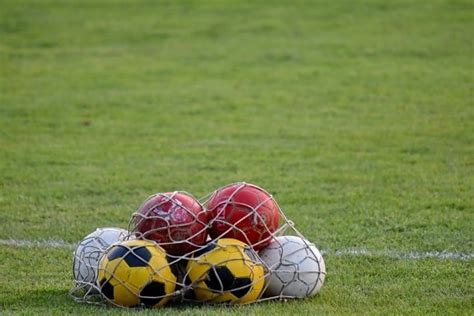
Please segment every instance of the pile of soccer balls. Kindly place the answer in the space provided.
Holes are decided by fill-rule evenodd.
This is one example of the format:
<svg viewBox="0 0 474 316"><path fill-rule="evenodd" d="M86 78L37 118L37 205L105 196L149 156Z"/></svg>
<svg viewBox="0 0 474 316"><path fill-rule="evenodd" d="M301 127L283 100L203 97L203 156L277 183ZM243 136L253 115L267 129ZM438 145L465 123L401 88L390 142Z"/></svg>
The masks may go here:
<svg viewBox="0 0 474 316"><path fill-rule="evenodd" d="M123 307L159 307L171 302L197 302L241 304L270 299L301 298L315 295L322 287L326 271L324 261L318 249L301 235L285 216L272 196L261 188L247 183L234 183L215 190L201 202L186 192L158 193L148 198L132 216L128 229L110 228L97 229L79 243L74 253L73 271L76 284L70 293L76 301L102 304L106 303Z"/></svg>

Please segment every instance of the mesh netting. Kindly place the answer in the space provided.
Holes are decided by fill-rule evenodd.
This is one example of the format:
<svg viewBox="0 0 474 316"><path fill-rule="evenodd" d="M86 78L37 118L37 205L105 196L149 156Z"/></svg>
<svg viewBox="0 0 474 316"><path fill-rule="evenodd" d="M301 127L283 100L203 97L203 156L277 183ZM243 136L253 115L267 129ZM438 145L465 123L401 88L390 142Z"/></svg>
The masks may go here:
<svg viewBox="0 0 474 316"><path fill-rule="evenodd" d="M218 189L200 200L185 192L179 191L152 195L133 213L127 230L109 228L99 229L86 237L76 248L73 267L75 286L70 292L75 301L98 304L108 304L125 307L158 307L174 302L243 304L275 299L303 298L315 295L321 288L326 272L323 258L317 248L302 235L285 215L271 194L254 185L243 183L234 183Z"/></svg>

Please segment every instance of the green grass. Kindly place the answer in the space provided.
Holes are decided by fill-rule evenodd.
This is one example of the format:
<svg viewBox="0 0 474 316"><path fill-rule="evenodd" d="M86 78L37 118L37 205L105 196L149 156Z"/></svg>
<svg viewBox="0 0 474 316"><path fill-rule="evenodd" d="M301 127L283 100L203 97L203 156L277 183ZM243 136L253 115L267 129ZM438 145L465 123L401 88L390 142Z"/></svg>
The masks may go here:
<svg viewBox="0 0 474 316"><path fill-rule="evenodd" d="M229 182L244 181L258 184L271 192L300 231L322 249L366 248L376 250L473 252L474 190L474 6L472 1L317 1L279 2L109 1L2 1L0 10L0 239L57 239L75 243L98 226L126 227L131 214L147 196L157 191L186 190L200 197ZM328 276L321 294L309 300L283 303L268 303L239 307L171 307L159 312L173 314L364 314L471 314L474 306L473 261L428 259L418 260L391 259L381 256L326 255ZM29 248L0 245L0 314L125 314L131 311L80 305L66 295L72 284L70 250ZM130 312L154 315L156 311Z"/></svg>

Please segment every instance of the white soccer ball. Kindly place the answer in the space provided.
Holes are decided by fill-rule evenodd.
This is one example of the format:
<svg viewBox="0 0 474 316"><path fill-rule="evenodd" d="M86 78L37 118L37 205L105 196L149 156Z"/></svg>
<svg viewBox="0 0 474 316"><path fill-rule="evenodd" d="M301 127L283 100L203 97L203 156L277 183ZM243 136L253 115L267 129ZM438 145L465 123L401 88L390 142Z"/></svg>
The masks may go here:
<svg viewBox="0 0 474 316"><path fill-rule="evenodd" d="M97 276L98 263L101 257L107 248L114 243L124 239L124 238L128 236L128 231L120 228L97 228L95 231L85 237L77 246L74 252L73 273L77 285L95 284Z"/></svg>
<svg viewBox="0 0 474 316"><path fill-rule="evenodd" d="M265 295L269 297L293 297L300 298L312 296L319 292L323 284L326 272L324 260L321 254L314 244L305 239L295 236L281 236L275 238L270 245L263 249L259 254L262 260L269 269L269 273L266 279L267 285Z"/></svg>

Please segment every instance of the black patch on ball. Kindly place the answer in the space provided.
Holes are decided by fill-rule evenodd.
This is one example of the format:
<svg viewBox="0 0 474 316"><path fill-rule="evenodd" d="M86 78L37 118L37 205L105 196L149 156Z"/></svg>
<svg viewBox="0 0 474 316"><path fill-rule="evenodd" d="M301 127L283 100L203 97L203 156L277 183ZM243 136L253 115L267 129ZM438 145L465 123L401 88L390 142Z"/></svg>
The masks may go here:
<svg viewBox="0 0 474 316"><path fill-rule="evenodd" d="M193 288L191 286L192 282L188 275L186 275L184 279L184 283L186 287L186 290L184 296L185 299L193 300L197 300L197 298Z"/></svg>
<svg viewBox="0 0 474 316"><path fill-rule="evenodd" d="M218 266L211 269L208 273L208 277L205 281L205 283L209 289L220 292L224 292L229 291L238 298L241 298L247 294L251 288L252 282L249 278L236 278L229 269L225 266Z"/></svg>
<svg viewBox="0 0 474 316"><path fill-rule="evenodd" d="M205 283L209 289L216 291L227 291L232 290L235 278L229 269L225 266L217 266L208 271L208 277L205 281Z"/></svg>
<svg viewBox="0 0 474 316"><path fill-rule="evenodd" d="M114 292L113 287L108 280L104 278L99 282L101 293L109 299L112 300L114 299Z"/></svg>
<svg viewBox="0 0 474 316"><path fill-rule="evenodd" d="M251 288L252 282L249 278L236 278L234 282L233 289L231 291L232 294L238 298L241 298L247 294Z"/></svg>
<svg viewBox="0 0 474 316"><path fill-rule="evenodd" d="M179 284L182 283L183 283L183 279L186 274L187 260L183 259L179 259L181 260L176 261L172 264L170 266L172 273L177 277L176 286L177 284L177 289L179 289Z"/></svg>
<svg viewBox="0 0 474 316"><path fill-rule="evenodd" d="M140 294L140 296L145 296L147 297L142 297L140 298L140 302L147 307L152 307L159 303L163 298L163 297L166 293L165 292L165 286L162 282L152 281L143 288Z"/></svg>
<svg viewBox="0 0 474 316"><path fill-rule="evenodd" d="M108 255L107 257L109 261L111 261L115 259L124 257L126 253L130 250L126 247L119 245L120 246L115 246L112 250Z"/></svg>
<svg viewBox="0 0 474 316"><path fill-rule="evenodd" d="M216 248L216 243L212 242L210 242L205 246L201 248L193 254L193 257L197 258L206 253L211 251L212 250Z"/></svg>
<svg viewBox="0 0 474 316"><path fill-rule="evenodd" d="M126 263L127 263L129 267L144 267L148 265L148 261L150 260L151 256L151 254L149 250L145 247L141 246L136 246L138 247L132 247L129 252L125 255L124 259Z"/></svg>
<svg viewBox="0 0 474 316"><path fill-rule="evenodd" d="M184 280L184 284L188 286L192 284L192 282L188 274L186 274Z"/></svg>

